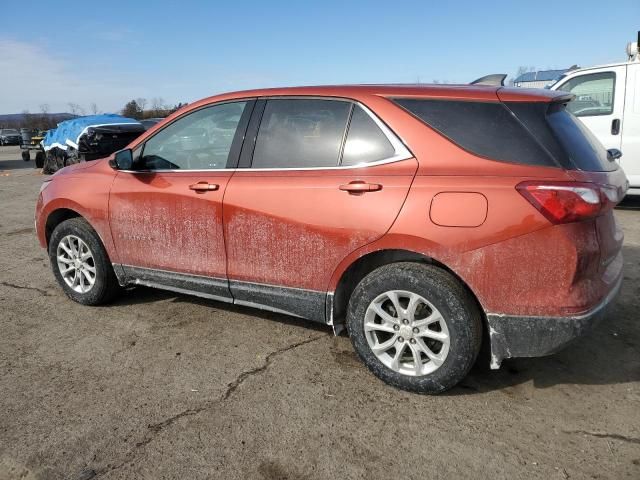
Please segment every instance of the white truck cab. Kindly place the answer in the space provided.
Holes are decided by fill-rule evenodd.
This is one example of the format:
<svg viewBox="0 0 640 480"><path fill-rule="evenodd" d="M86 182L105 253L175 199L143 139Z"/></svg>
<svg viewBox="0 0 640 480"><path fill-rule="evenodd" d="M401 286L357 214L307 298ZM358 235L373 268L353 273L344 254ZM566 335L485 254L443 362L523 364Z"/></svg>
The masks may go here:
<svg viewBox="0 0 640 480"><path fill-rule="evenodd" d="M619 161L629 180L630 186L628 194L640 196L640 31L638 41L627 45L628 62L625 62L572 70L565 73L548 89L572 92L575 96L575 100L569 103L567 108L585 124L607 149L618 149L623 153Z"/></svg>

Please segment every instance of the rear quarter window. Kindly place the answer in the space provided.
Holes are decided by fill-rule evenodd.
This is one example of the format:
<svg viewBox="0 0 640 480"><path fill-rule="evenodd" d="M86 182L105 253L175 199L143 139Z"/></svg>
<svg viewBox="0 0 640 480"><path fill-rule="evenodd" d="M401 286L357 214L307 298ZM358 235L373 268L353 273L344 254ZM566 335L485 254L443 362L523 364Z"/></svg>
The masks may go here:
<svg viewBox="0 0 640 480"><path fill-rule="evenodd" d="M611 171L617 168L617 163L608 161L606 150L599 141L580 120L573 115L568 107L573 101L567 104L557 103L549 103L508 102L504 104L510 109L529 131L556 159L565 169L575 169L587 171Z"/></svg>
<svg viewBox="0 0 640 480"><path fill-rule="evenodd" d="M612 171L618 168L617 163L608 160L606 149L590 130L577 118L568 111L568 106L557 104L551 106L547 114L548 123L570 160L578 169L588 171Z"/></svg>
<svg viewBox="0 0 640 480"><path fill-rule="evenodd" d="M346 140L343 153L341 165L346 166L362 164L374 162L386 159L395 156L395 151L389 140L376 124L372 118L359 106L355 104L348 128Z"/></svg>
<svg viewBox="0 0 640 480"><path fill-rule="evenodd" d="M465 150L479 156L493 160L530 165L558 167L558 163L548 151L527 130L514 114L502 102L489 102L396 98L394 102Z"/></svg>

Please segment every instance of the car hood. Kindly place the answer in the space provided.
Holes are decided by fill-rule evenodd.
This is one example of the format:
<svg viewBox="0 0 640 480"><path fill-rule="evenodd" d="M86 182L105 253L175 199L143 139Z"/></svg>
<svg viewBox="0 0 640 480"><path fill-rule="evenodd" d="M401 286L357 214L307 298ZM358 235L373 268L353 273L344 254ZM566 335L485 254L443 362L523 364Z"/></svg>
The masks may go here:
<svg viewBox="0 0 640 480"><path fill-rule="evenodd" d="M106 163L106 159L101 159L99 160L90 161L86 162L82 162L75 164L67 166L55 172L52 176L61 176L71 174L83 170L87 170L92 169L98 167L101 163Z"/></svg>

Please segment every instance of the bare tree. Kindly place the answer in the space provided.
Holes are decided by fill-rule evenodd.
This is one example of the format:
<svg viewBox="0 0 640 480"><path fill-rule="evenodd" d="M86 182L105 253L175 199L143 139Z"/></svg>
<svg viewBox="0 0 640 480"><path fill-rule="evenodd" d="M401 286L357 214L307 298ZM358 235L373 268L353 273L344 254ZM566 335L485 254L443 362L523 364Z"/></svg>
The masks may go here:
<svg viewBox="0 0 640 480"><path fill-rule="evenodd" d="M29 110L23 110L22 113L22 120L21 125L23 128L27 128L31 130L37 128L38 119L36 115L30 114Z"/></svg>
<svg viewBox="0 0 640 480"><path fill-rule="evenodd" d="M158 117L163 116L165 110L164 103L162 97L155 97L151 99L150 117Z"/></svg>
<svg viewBox="0 0 640 480"><path fill-rule="evenodd" d="M71 114L75 116L84 116L85 114L85 110L79 104L71 102L69 102L68 105Z"/></svg>
<svg viewBox="0 0 640 480"><path fill-rule="evenodd" d="M142 118L144 118L145 106L146 108L147 103L148 103L146 98L142 98L142 97L136 99L136 102L141 112Z"/></svg>
<svg viewBox="0 0 640 480"><path fill-rule="evenodd" d="M94 115L98 114L99 110L97 104L94 102L90 104L90 110L93 115Z"/></svg>
<svg viewBox="0 0 640 480"><path fill-rule="evenodd" d="M52 127L52 122L53 123L49 114L49 105L45 103L39 106L40 111L37 128L42 130L46 130Z"/></svg>

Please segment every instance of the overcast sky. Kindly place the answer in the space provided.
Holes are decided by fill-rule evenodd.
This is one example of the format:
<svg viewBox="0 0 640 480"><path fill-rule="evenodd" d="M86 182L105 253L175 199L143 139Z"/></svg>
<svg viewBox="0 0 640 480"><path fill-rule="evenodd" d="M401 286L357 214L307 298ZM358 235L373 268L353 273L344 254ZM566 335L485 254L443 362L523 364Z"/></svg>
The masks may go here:
<svg viewBox="0 0 640 480"><path fill-rule="evenodd" d="M635 40L640 26L640 0L566 0L562 2L467 1L331 1L295 2L261 1L227 2L227 6L208 1L167 1L139 2L114 0L90 2L60 1L3 2L0 18L0 113L38 112L45 103L51 112L69 111L68 103L80 104L88 113L93 102L101 112L119 111L130 98L162 98L166 104L189 101L226 91L258 87L336 83L429 82L435 80L465 83L488 73L514 73L520 65L562 69L576 63L583 66L624 60L625 43Z"/></svg>

